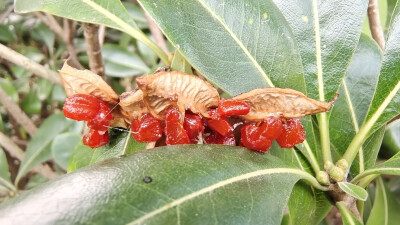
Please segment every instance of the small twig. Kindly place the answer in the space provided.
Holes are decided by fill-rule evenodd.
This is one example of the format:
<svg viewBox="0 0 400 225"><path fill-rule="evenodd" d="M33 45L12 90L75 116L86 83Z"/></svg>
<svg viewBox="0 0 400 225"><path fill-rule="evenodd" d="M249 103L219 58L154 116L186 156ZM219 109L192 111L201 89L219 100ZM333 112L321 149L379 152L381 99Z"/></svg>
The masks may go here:
<svg viewBox="0 0 400 225"><path fill-rule="evenodd" d="M1 132L0 133L0 145L3 146L6 151L12 156L20 161L22 161L23 160L25 155L23 150L18 147L11 139ZM38 173L49 179L53 179L59 176L47 165L37 165L31 170Z"/></svg>
<svg viewBox="0 0 400 225"><path fill-rule="evenodd" d="M150 31L154 38L157 45L167 54L169 53L164 37L161 31L158 27L157 25L151 18L146 11L145 13L144 11L146 19L148 23Z"/></svg>
<svg viewBox="0 0 400 225"><path fill-rule="evenodd" d="M51 82L55 84L61 84L58 73L47 68L37 63L32 60L13 50L1 44L0 45L0 57L1 57L15 64L20 66L38 76L50 81Z"/></svg>
<svg viewBox="0 0 400 225"><path fill-rule="evenodd" d="M65 42L66 46L69 53L69 59L72 64L78 69L84 69L84 68L80 63L78 59L78 55L75 48L74 42L73 42L75 34L75 30L76 22L65 18L63 20L63 24L64 30L65 36L64 34Z"/></svg>
<svg viewBox="0 0 400 225"><path fill-rule="evenodd" d="M369 27L370 25L371 34L373 38L378 44L383 51L385 47L385 40L380 20L378 5L378 4L377 0L369 0L368 11Z"/></svg>
<svg viewBox="0 0 400 225"><path fill-rule="evenodd" d="M105 37L106 27L104 25L100 25L99 30L99 43L101 47L103 46Z"/></svg>
<svg viewBox="0 0 400 225"><path fill-rule="evenodd" d="M84 29L84 33L87 50L87 53L89 57L89 66L91 70L92 71L97 74L103 77L104 75L104 63L102 58L101 47L99 41L99 25L88 23L84 23L83 25Z"/></svg>
<svg viewBox="0 0 400 225"><path fill-rule="evenodd" d="M10 116L14 117L15 120L28 132L30 136L35 136L33 135L37 132L37 128L29 118L21 109L11 98L11 97L7 95L7 93L3 90L1 86L0 87L0 101L6 108Z"/></svg>
<svg viewBox="0 0 400 225"><path fill-rule="evenodd" d="M2 24L9 15L10 14L11 14L14 8L14 7L12 4L7 10L0 18L0 24Z"/></svg>

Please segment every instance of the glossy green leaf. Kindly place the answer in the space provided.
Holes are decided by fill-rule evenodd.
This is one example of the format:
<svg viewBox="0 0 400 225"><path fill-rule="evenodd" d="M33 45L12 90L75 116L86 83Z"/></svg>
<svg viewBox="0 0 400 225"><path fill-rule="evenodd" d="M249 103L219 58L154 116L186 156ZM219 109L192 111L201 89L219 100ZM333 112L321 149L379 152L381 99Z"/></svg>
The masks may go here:
<svg viewBox="0 0 400 225"><path fill-rule="evenodd" d="M239 1L195 0L180 1L166 0L158 0L142 1L138 1L160 27L168 38L189 62L208 79L217 85L230 95L236 95L260 87L274 86L283 87L288 87L305 92L305 87L301 59L292 33L285 19L272 0L237 2Z"/></svg>
<svg viewBox="0 0 400 225"><path fill-rule="evenodd" d="M120 30L129 34L133 37L143 42L147 45L159 55L166 64L168 61L167 57L156 44L148 39L144 33L140 31L132 18L119 0L65 0L61 1L45 0L32 1L30 0L15 0L15 11L19 13L24 13L37 11L41 11L78 21L101 24Z"/></svg>
<svg viewBox="0 0 400 225"><path fill-rule="evenodd" d="M82 135L78 133L65 132L54 137L54 139L52 142L51 146L51 150L52 156L57 164L61 166L63 169L67 170L70 159L73 151L78 144L81 140L82 139Z"/></svg>
<svg viewBox="0 0 400 225"><path fill-rule="evenodd" d="M362 223L358 220L356 218L347 207L345 203L343 202L337 202L336 205L339 210L341 214L343 225L362 225Z"/></svg>
<svg viewBox="0 0 400 225"><path fill-rule="evenodd" d="M83 167L87 166L106 159L127 154L140 150L146 149L146 143L139 143L134 140L130 134L126 130L122 130L110 129L110 141L107 145L94 149L84 145L82 142L77 145L72 154L71 159L68 166L68 172L71 172Z"/></svg>
<svg viewBox="0 0 400 225"><path fill-rule="evenodd" d="M359 200L364 201L368 198L368 194L366 190L363 188L359 186L355 185L351 183L345 182L338 182L338 186L341 187L339 188L351 196Z"/></svg>
<svg viewBox="0 0 400 225"><path fill-rule="evenodd" d="M10 174L7 159L3 149L0 146L0 186L3 186L10 190L15 190L15 188L11 182Z"/></svg>
<svg viewBox="0 0 400 225"><path fill-rule="evenodd" d="M390 157L396 154L396 153L400 152L400 120L396 120L388 125L385 132L382 145L385 147L382 152L384 155Z"/></svg>
<svg viewBox="0 0 400 225"><path fill-rule="evenodd" d="M25 97L22 102L22 108L24 112L30 115L33 114L38 114L41 112L42 104L41 100L38 98L38 94L36 90L32 90L32 91L28 93Z"/></svg>
<svg viewBox="0 0 400 225"><path fill-rule="evenodd" d="M392 22L390 31L389 32L386 44L382 65L381 72L372 103L367 116L367 121L364 126L365 131L369 134L400 113L400 64L398 63L400 60L400 7L398 3L395 9L394 9Z"/></svg>
<svg viewBox="0 0 400 225"><path fill-rule="evenodd" d="M39 128L37 132L33 138L30 141L27 147L25 157L22 161L17 175L15 183L18 183L21 178L31 169L35 166L51 158L51 144L54 138L59 134L63 132L74 123L70 120L67 120L62 113L58 113L51 116L47 118Z"/></svg>
<svg viewBox="0 0 400 225"><path fill-rule="evenodd" d="M134 153L125 157L110 159L64 176L6 202L0 205L0 223L7 221L14 223L35 224L45 221L50 224L63 223L78 224L162 224L167 222L173 224L272 224L280 224L285 206L293 186L300 178L316 181L307 173L287 166L277 158L268 154L263 155L244 148L218 145L183 145L179 146L163 147ZM42 207L31 207L38 204ZM58 198L53 198L56 192Z"/></svg>
<svg viewBox="0 0 400 225"><path fill-rule="evenodd" d="M147 74L151 71L146 64L134 53L127 50L127 49L117 45L111 44L105 44L102 49L102 53L105 65L106 76L121 77L127 77L136 75Z"/></svg>
<svg viewBox="0 0 400 225"><path fill-rule="evenodd" d="M290 26L298 44L301 55L307 87L307 96L317 99L330 101L337 91L348 66L359 39L363 20L364 19L368 1L359 0L355 1L319 1L315 0L298 2L297 0L274 0L274 1L285 17Z"/></svg>
<svg viewBox="0 0 400 225"><path fill-rule="evenodd" d="M383 174L387 174L400 176L400 152L388 160L369 169L364 171L364 172L355 177L352 181L352 183L356 183L359 181L364 177L375 174L376 175Z"/></svg>
<svg viewBox="0 0 400 225"><path fill-rule="evenodd" d="M378 178L375 197L374 204L367 222L366 225L397 225L400 220L400 205L396 201L395 196L392 194L383 181L382 178Z"/></svg>
<svg viewBox="0 0 400 225"><path fill-rule="evenodd" d="M122 2L123 5L126 9L129 14L133 19L139 28L143 29L144 28L148 28L148 24L146 18L142 9L137 5L131 2Z"/></svg>

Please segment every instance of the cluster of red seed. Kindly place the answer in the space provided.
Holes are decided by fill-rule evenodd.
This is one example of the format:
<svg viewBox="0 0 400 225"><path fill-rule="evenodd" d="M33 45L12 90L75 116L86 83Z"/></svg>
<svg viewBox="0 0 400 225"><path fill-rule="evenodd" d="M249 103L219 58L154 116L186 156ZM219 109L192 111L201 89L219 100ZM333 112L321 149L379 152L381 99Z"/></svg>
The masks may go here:
<svg viewBox="0 0 400 225"><path fill-rule="evenodd" d="M279 118L271 116L260 122L245 122L241 120L237 122L230 121L231 117L235 117L248 114L251 108L243 101L232 99L222 99L219 104L218 108L209 110L208 113L212 118L203 118L196 114L187 111L183 119L177 108L171 106L167 109L164 121L157 119L149 113L145 113L131 122L131 127L132 135L137 142L165 142L166 145L186 144L203 142L207 144L222 144L235 146L237 143L250 149L262 152L266 152L271 146L275 139L282 148L291 148L295 145L304 141L305 137L305 132L299 119L289 119L284 122ZM89 133L84 136L83 140L84 144L94 148L107 144L109 139L107 129L112 118L110 110L106 104L90 95L77 94L67 99L63 109L65 116L75 120L83 120L88 121L88 125L91 129ZM241 135L235 135L239 130ZM162 138L165 134L165 140Z"/></svg>
<svg viewBox="0 0 400 225"><path fill-rule="evenodd" d="M87 125L90 129L88 133L83 136L83 143L88 146L92 148L96 148L104 145L108 143L109 141L108 127L112 119L112 115L109 107L102 101L90 95L80 94L76 94L66 99L63 110L65 117L75 120L80 121L87 121Z"/></svg>

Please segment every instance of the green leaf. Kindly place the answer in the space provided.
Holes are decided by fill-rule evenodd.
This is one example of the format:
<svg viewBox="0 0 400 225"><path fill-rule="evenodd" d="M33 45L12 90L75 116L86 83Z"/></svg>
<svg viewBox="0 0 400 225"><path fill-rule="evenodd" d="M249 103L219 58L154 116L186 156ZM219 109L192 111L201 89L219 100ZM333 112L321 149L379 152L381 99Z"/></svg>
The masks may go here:
<svg viewBox="0 0 400 225"><path fill-rule="evenodd" d="M73 151L80 141L81 141L82 137L79 133L75 133L68 132L57 135L56 137L55 137L51 145L51 150L52 156L57 164L61 166L63 169L67 170L70 159Z"/></svg>
<svg viewBox="0 0 400 225"><path fill-rule="evenodd" d="M38 88L37 87L38 94L38 98L42 101L46 100L49 96L50 95L53 88L54 84L45 79L39 78L37 82Z"/></svg>
<svg viewBox="0 0 400 225"><path fill-rule="evenodd" d="M10 173L9 171L7 159L3 149L0 146L0 186L3 186L10 190L15 190L15 188L11 182Z"/></svg>
<svg viewBox="0 0 400 225"><path fill-rule="evenodd" d="M358 0L356 1L319 1L315 0L298 2L297 0L288 0L284 1L274 0L274 1L285 17L290 26L298 44L301 55L307 87L307 96L317 99L324 100L331 100L337 91L344 76L358 42L360 35L362 23L367 9L367 1Z"/></svg>
<svg viewBox="0 0 400 225"><path fill-rule="evenodd" d="M381 71L376 89L373 100L369 109L366 122L360 130L360 136L365 136L373 132L395 116L400 113L400 96L399 92L400 86L400 64L398 63L400 60L400 45L397 43L400 43L400 7L398 3L393 13L391 28L387 39Z"/></svg>
<svg viewBox="0 0 400 225"><path fill-rule="evenodd" d="M27 147L25 157L22 161L16 178L15 183L18 184L19 180L31 169L35 166L51 158L51 144L54 138L59 134L65 131L70 126L74 123L70 120L67 120L62 113L58 113L51 116L47 118L39 128L37 132L33 138L30 141Z"/></svg>
<svg viewBox="0 0 400 225"><path fill-rule="evenodd" d="M201 72L205 77L231 95L236 95L260 87L275 86L292 88L305 92L305 87L301 59L292 33L285 19L272 0L247 1L243 4L236 1L220 1L190 0L177 2L172 0L158 0L138 1L160 27L168 38L195 69Z"/></svg>
<svg viewBox="0 0 400 225"><path fill-rule="evenodd" d="M367 222L366 225L377 225L375 224L384 225L397 225L400 220L400 205L396 202L396 198L390 191L387 187L380 176L377 181L377 185L375 197L374 204Z"/></svg>
<svg viewBox="0 0 400 225"><path fill-rule="evenodd" d="M176 50L173 57L171 65L171 70L184 72L187 73L191 74L193 73L191 67L191 66L178 50Z"/></svg>
<svg viewBox="0 0 400 225"><path fill-rule="evenodd" d="M68 172L71 172L83 167L87 166L106 159L127 154L140 150L146 149L146 143L139 143L135 141L130 133L125 130L120 130L112 129L109 130L110 134L110 141L107 145L94 149L92 149L81 142L77 146L74 150L72 154L71 159L68 166Z"/></svg>
<svg viewBox="0 0 400 225"><path fill-rule="evenodd" d="M136 75L147 74L151 71L146 64L134 53L127 50L127 49L117 45L111 44L105 44L102 49L102 52L105 65L105 69L107 76L120 77L127 77Z"/></svg>
<svg viewBox="0 0 400 225"><path fill-rule="evenodd" d="M25 97L22 102L22 107L23 111L29 115L35 114L39 114L41 112L42 104L41 100L38 98L38 94L36 90L31 90Z"/></svg>
<svg viewBox="0 0 400 225"><path fill-rule="evenodd" d="M400 176L400 152L394 156L390 159L369 169L358 175L352 180L352 183L356 183L360 181L363 178L370 175L374 175L387 174Z"/></svg>
<svg viewBox="0 0 400 225"><path fill-rule="evenodd" d="M0 24L0 41L7 43L11 43L15 41L15 33L11 30L9 25L5 24Z"/></svg>
<svg viewBox="0 0 400 225"><path fill-rule="evenodd" d="M337 202L336 205L340 212L341 213L343 225L362 225L362 223L358 220L355 217L350 211L347 207L345 203L343 202Z"/></svg>
<svg viewBox="0 0 400 225"><path fill-rule="evenodd" d="M33 29L31 35L34 40L38 42L43 43L43 41L46 45L50 54L51 55L52 55L54 51L55 35L47 26L41 23Z"/></svg>
<svg viewBox="0 0 400 225"><path fill-rule="evenodd" d="M8 80L4 78L0 78L0 85L2 89L6 92L8 96L10 96L12 100L16 103L18 103L19 99L19 96L17 91L11 82L11 81Z"/></svg>
<svg viewBox="0 0 400 225"><path fill-rule="evenodd" d="M341 187L339 188L351 196L357 199L362 201L366 201L368 197L368 195L367 191L363 188L359 186L346 182L338 182L338 186Z"/></svg>
<svg viewBox="0 0 400 225"><path fill-rule="evenodd" d="M400 152L400 120L396 120L388 125L385 132L382 145L385 147L381 153L383 153L386 157L390 157L394 155L399 152Z"/></svg>
<svg viewBox="0 0 400 225"><path fill-rule="evenodd" d="M74 20L91 23L100 24L116 29L120 30L129 34L133 37L143 42L147 45L160 56L164 63L168 64L168 59L165 53L142 32L138 29L137 25L119 0L71 0L67 1L39 0L34 2L30 0L15 0L15 11L19 13L25 13L37 11L41 11Z"/></svg>
<svg viewBox="0 0 400 225"><path fill-rule="evenodd" d="M148 23L146 19L143 11L139 6L134 4L131 2L122 2L123 5L126 9L129 14L133 19L139 28L143 29L144 28L148 28Z"/></svg>
<svg viewBox="0 0 400 225"><path fill-rule="evenodd" d="M161 224L167 222L173 224L280 224L285 206L293 186L301 177L316 182L312 176L302 171L287 166L277 158L268 154L260 154L244 148L218 145L181 145L164 147L138 152L127 156L107 160L64 176L59 179L47 183L29 192L24 193L0 205L0 223L7 221L16 224L45 222L51 224L61 223L74 224ZM31 207L38 204L42 207ZM57 198L53 197L57 192Z"/></svg>

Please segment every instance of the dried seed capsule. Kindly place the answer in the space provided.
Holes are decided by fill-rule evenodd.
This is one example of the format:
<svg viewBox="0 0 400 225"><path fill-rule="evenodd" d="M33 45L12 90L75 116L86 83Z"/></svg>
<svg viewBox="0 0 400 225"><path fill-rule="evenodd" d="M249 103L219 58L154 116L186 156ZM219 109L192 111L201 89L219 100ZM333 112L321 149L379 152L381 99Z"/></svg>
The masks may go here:
<svg viewBox="0 0 400 225"><path fill-rule="evenodd" d="M125 92L120 95L120 100L119 104L121 113L125 119L127 123L129 123L134 119L138 118L142 115L149 112L143 101L143 92L140 90L133 90L135 91Z"/></svg>
<svg viewBox="0 0 400 225"><path fill-rule="evenodd" d="M101 101L97 99L97 98L90 95L82 94L76 94L66 99L63 109L64 116L71 119L79 121L87 121L92 119L96 117L97 113L99 112L100 106Z"/></svg>
<svg viewBox="0 0 400 225"><path fill-rule="evenodd" d="M305 116L322 112L328 111L333 104L337 96L329 103L315 100L307 97L302 93L291 89L271 88L260 88L248 92L235 97L233 99L246 102L250 107L250 112L247 114L240 117L248 121L260 121L269 116L273 116L287 118L300 118Z"/></svg>
<svg viewBox="0 0 400 225"><path fill-rule="evenodd" d="M217 107L220 99L217 90L212 85L196 76L175 71L170 72L162 72L150 75L143 76L136 79L138 86L143 92L143 99L145 104L152 114L160 119L164 118L166 110L170 106L174 106L178 108L181 115L184 115L186 109L190 109L190 111L208 118L207 109L211 107Z"/></svg>

